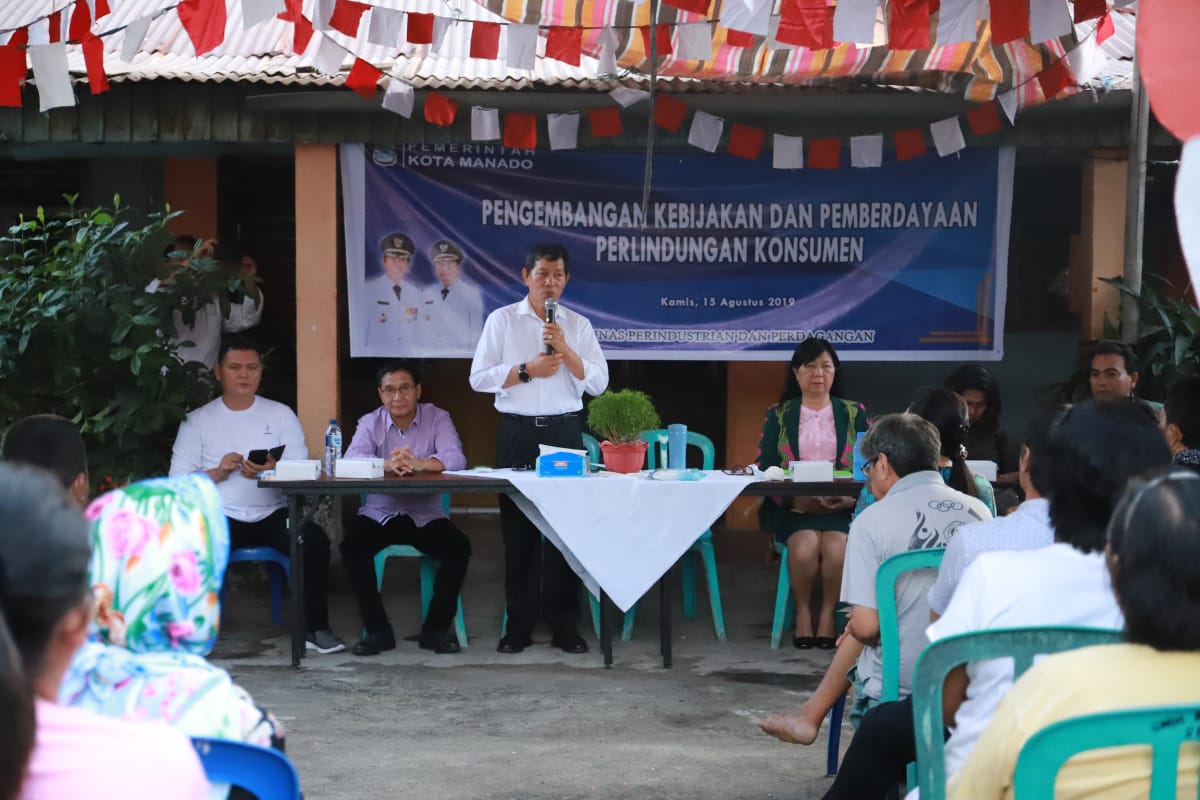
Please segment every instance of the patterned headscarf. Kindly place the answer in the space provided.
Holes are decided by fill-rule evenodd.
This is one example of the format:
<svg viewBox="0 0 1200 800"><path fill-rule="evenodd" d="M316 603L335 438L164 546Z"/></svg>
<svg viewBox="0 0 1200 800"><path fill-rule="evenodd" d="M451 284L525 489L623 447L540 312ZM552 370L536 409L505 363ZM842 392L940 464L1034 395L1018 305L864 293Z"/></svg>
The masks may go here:
<svg viewBox="0 0 1200 800"><path fill-rule="evenodd" d="M90 638L138 653L176 651L204 656L210 652L218 634L220 614L219 594L228 560L229 544L228 526L216 487L206 476L196 475L143 481L106 493L91 504L84 514L91 522L92 559L89 571L97 606Z"/></svg>

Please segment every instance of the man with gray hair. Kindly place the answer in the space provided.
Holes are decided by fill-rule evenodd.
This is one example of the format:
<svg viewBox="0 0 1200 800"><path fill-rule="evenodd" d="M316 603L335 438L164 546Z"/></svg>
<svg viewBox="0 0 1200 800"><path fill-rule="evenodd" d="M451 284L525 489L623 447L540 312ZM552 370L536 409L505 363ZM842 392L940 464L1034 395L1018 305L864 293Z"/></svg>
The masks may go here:
<svg viewBox="0 0 1200 800"><path fill-rule="evenodd" d="M934 425L913 413L884 415L876 420L862 440L863 471L878 502L863 511L851 524L844 563L841 600L853 606L846 632L865 647L858 658L854 718L879 701L882 688L882 671L879 616L876 601L876 573L884 560L907 551L945 547L961 526L992 518L984 502L947 487L939 471L940 438ZM930 618L927 594L937 574L931 569L902 574L896 585L900 649L900 694L908 695L914 661L925 642L924 632Z"/></svg>

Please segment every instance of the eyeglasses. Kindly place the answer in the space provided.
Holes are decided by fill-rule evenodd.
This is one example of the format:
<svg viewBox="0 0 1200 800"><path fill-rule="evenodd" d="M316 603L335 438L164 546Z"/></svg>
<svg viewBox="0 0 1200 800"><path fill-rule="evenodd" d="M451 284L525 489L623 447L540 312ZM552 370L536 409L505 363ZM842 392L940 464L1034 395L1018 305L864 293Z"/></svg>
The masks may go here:
<svg viewBox="0 0 1200 800"><path fill-rule="evenodd" d="M876 461L878 457L869 460L864 463L860 468L861 473L865 476L869 477L870 470Z"/></svg>
<svg viewBox="0 0 1200 800"><path fill-rule="evenodd" d="M416 389L416 385L403 385L398 387L388 386L379 389L379 393L385 397L392 397L401 394L406 394L411 393Z"/></svg>
<svg viewBox="0 0 1200 800"><path fill-rule="evenodd" d="M752 476L755 474L752 466L744 466L742 467L737 467L722 470L723 473L727 475L737 475Z"/></svg>

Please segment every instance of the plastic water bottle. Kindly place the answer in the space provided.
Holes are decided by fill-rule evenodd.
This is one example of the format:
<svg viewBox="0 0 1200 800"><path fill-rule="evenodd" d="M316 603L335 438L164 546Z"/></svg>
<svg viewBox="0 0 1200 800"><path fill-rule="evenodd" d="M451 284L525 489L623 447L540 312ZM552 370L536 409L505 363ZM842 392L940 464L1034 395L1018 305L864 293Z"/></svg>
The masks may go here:
<svg viewBox="0 0 1200 800"><path fill-rule="evenodd" d="M855 444L853 452L852 473L852 477L856 480L865 482L866 478L862 471L862 467L867 462L862 452L862 442L865 432L858 432L856 436Z"/></svg>
<svg viewBox="0 0 1200 800"><path fill-rule="evenodd" d="M335 419L330 419L328 428L325 433L325 446L324 471L328 477L334 477L336 461L342 454L342 432Z"/></svg>
<svg viewBox="0 0 1200 800"><path fill-rule="evenodd" d="M686 469L687 426L683 424L669 424L668 429L668 469L675 470L681 470Z"/></svg>

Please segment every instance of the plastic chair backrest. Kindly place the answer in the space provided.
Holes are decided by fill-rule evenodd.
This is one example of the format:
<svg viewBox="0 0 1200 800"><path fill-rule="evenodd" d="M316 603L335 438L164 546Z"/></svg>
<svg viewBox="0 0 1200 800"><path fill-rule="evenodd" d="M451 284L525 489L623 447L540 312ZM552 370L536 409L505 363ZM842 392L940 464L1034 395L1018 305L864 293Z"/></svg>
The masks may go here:
<svg viewBox="0 0 1200 800"><path fill-rule="evenodd" d="M651 445L647 450L647 468L651 470L656 469L656 463L668 464L668 452L669 432L665 429L644 430L641 435L642 440ZM711 440L705 435L689 430L687 434L687 443L689 447L696 447L700 449L702 456L702 470L712 470L715 462L715 448ZM654 444L658 445L657 454Z"/></svg>
<svg viewBox="0 0 1200 800"><path fill-rule="evenodd" d="M1174 800L1177 796L1177 775L1181 745L1189 741L1200 741L1200 705L1186 704L1104 712L1067 719L1046 726L1030 737L1019 752L1014 771L1014 797L1018 800L1054 800L1057 774L1065 762L1074 754L1093 749L1132 745L1151 745L1152 761L1149 800Z"/></svg>
<svg viewBox="0 0 1200 800"><path fill-rule="evenodd" d="M879 567L876 577L876 599L880 633L880 642L882 658L882 684L880 702L891 702L899 699L900 650L898 614L895 593L896 582L902 574L919 569L936 568L940 565L946 548L931 548L905 552L885 560Z"/></svg>
<svg viewBox="0 0 1200 800"><path fill-rule="evenodd" d="M300 800L301 794L299 777L290 760L280 751L236 741L204 738L192 738L193 746L201 761L207 777L211 783L226 783L239 786L253 794L259 800Z"/></svg>
<svg viewBox="0 0 1200 800"><path fill-rule="evenodd" d="M593 465L598 465L602 463L602 458L598 440L586 432L582 434L583 443L589 454L590 463Z"/></svg>
<svg viewBox="0 0 1200 800"><path fill-rule="evenodd" d="M959 634L931 643L921 652L915 664L911 695L912 699L917 760L917 775L921 800L939 800L945 796L945 769L943 725L943 686L946 676L956 667L967 662L1009 657L1014 660L1014 679L1019 677L1032 665L1034 656L1064 651L1086 646L1120 642L1124 636L1120 631L1069 626L999 629Z"/></svg>

